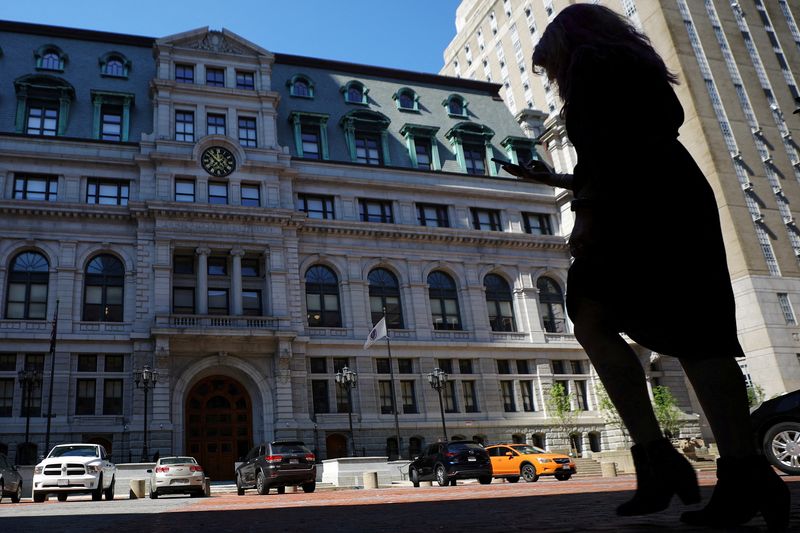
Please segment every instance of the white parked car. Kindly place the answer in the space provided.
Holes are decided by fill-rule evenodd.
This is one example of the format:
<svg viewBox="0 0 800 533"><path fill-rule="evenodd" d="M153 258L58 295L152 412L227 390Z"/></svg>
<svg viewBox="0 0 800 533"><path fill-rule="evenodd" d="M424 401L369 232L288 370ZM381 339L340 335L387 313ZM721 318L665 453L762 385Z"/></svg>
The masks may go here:
<svg viewBox="0 0 800 533"><path fill-rule="evenodd" d="M207 496L211 493L208 481L202 468L193 457L183 456L176 457L163 457L158 460L153 470L147 470L151 473L150 488L150 498L155 499L164 494L189 493L192 497Z"/></svg>
<svg viewBox="0 0 800 533"><path fill-rule="evenodd" d="M43 502L49 494L56 493L59 501L65 501L69 494L90 493L93 500L99 501L105 493L106 501L114 498L116 466L108 460L106 451L102 445L77 443L57 445L50 452L46 458L36 465L33 478L32 495L34 502Z"/></svg>

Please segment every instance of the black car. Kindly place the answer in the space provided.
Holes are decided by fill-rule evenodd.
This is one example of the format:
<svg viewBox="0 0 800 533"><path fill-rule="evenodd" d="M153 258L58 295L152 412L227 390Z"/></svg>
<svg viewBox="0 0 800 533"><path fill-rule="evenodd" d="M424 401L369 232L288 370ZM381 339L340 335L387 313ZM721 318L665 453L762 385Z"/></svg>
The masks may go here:
<svg viewBox="0 0 800 533"><path fill-rule="evenodd" d="M244 495L246 489L255 488L260 495L268 494L271 487L276 487L279 494L285 493L285 486L301 486L304 492L309 493L314 492L316 485L316 471L315 456L305 445L302 441L292 440L280 440L261 444L253 448L246 457L241 459L242 463L236 468L236 483L238 495Z"/></svg>
<svg viewBox="0 0 800 533"><path fill-rule="evenodd" d="M8 495L13 503L19 503L22 497L23 483L22 478L17 470L16 466L11 464L4 453L0 453L0 503L4 497Z"/></svg>
<svg viewBox="0 0 800 533"><path fill-rule="evenodd" d="M472 441L450 441L429 445L426 450L409 465L409 477L415 487L419 487L420 481L436 480L440 486L455 485L457 479L478 479L481 484L489 484L492 480L492 470L491 463L488 453L479 443Z"/></svg>
<svg viewBox="0 0 800 533"><path fill-rule="evenodd" d="M771 399L764 402L751 412L751 419L758 445L769 462L782 471L791 475L800 475L800 389L776 398Z"/></svg>

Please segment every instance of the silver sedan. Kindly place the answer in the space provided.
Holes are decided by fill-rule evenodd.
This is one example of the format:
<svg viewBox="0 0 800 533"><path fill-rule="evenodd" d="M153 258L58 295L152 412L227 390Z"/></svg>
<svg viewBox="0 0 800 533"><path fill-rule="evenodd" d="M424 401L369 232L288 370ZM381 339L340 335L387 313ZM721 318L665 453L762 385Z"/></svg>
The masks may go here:
<svg viewBox="0 0 800 533"><path fill-rule="evenodd" d="M182 456L160 458L153 469L147 472L151 474L150 487L150 498L155 499L164 494L189 494L193 497L202 496L208 496L210 492L209 480L205 475L203 469L193 457Z"/></svg>

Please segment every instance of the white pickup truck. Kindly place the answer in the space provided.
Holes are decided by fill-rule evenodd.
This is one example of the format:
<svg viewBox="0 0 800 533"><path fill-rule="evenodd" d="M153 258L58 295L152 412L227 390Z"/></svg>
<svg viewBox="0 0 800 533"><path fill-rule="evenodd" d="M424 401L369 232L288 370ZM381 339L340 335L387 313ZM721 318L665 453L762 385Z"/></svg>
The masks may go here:
<svg viewBox="0 0 800 533"><path fill-rule="evenodd" d="M105 493L106 500L113 500L114 493L116 466L108 460L106 451L101 445L77 443L57 445L50 452L46 458L36 465L33 478L32 495L34 502L44 502L48 495L56 493L59 501L65 501L69 494L90 493L93 500L99 501Z"/></svg>

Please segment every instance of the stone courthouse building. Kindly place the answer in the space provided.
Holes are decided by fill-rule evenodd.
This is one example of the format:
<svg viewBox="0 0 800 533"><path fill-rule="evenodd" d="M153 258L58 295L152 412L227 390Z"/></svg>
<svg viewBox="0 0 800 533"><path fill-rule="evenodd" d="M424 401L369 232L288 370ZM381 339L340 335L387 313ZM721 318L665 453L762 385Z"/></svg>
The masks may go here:
<svg viewBox="0 0 800 533"><path fill-rule="evenodd" d="M27 440L42 454L48 417L52 426L50 443L85 441L104 443L116 461L139 460L147 425L148 452L193 454L217 480L231 477L234 461L258 441L280 437L303 438L323 459L346 455L352 443L359 454L397 456L391 391L396 397L403 457L442 436L438 397L426 378L438 366L449 376L443 396L449 436L564 446L546 402L552 383L561 382L572 394L577 445L585 451L610 448L611 437L598 410L594 376L564 314L564 286L569 260L553 189L519 181L500 171L490 157L527 160L536 152L531 137L542 130L538 114L511 115L492 83L273 53L230 32L202 28L158 39L10 22L0 22L0 448L13 458ZM352 392L353 435L349 433L347 392L336 386L335 373L345 366L358 373L358 385ZM385 308L391 343L391 364L383 340L364 350L363 343ZM149 393L136 386L133 374L147 365L159 373ZM55 358L49 356L51 325L59 302ZM653 378L680 381L679 374L658 370ZM675 389L685 404L687 391Z"/></svg>

